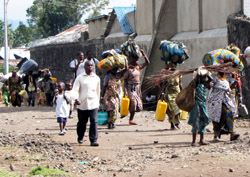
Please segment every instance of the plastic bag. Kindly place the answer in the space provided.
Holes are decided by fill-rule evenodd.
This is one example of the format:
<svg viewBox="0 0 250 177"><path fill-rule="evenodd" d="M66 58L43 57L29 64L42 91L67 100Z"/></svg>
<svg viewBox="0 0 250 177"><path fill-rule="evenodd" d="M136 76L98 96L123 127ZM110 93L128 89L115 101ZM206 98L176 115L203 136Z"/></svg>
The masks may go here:
<svg viewBox="0 0 250 177"><path fill-rule="evenodd" d="M189 85L179 92L176 98L176 103L180 109L185 111L190 112L190 111L194 105L195 103L195 92L196 90L195 85L196 87L195 79L193 80L189 83Z"/></svg>
<svg viewBox="0 0 250 177"><path fill-rule="evenodd" d="M20 69L20 73L26 73L30 71L34 71L38 70L38 65L34 60L30 59L26 61L21 65Z"/></svg>

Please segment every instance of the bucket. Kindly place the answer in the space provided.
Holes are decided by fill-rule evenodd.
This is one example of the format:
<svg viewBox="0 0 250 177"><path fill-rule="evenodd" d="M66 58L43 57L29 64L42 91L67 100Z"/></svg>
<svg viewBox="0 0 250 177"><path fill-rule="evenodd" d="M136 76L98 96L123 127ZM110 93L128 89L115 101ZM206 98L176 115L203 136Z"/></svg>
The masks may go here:
<svg viewBox="0 0 250 177"><path fill-rule="evenodd" d="M100 125L106 125L108 122L108 112L98 112L97 117L97 124Z"/></svg>
<svg viewBox="0 0 250 177"><path fill-rule="evenodd" d="M167 109L167 103L163 100L158 100L156 111L155 116L156 120L160 121L164 121L165 119L165 117Z"/></svg>

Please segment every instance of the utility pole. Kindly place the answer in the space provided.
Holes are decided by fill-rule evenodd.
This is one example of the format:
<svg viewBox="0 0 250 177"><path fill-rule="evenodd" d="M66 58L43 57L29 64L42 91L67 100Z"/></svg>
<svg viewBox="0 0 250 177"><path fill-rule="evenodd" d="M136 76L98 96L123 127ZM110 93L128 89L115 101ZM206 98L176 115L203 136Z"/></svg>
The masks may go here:
<svg viewBox="0 0 250 177"><path fill-rule="evenodd" d="M9 71L9 66L8 62L9 58L8 53L8 28L7 13L7 9L8 1L10 0L4 0L4 30L5 36L4 45L5 61L5 73L6 75Z"/></svg>

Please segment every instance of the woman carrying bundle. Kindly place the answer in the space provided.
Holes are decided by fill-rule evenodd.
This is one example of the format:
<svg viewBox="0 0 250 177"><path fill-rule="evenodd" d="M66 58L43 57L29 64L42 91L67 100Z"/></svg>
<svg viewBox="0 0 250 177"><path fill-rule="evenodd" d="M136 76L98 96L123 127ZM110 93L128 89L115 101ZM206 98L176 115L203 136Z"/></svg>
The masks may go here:
<svg viewBox="0 0 250 177"><path fill-rule="evenodd" d="M124 86L125 96L128 96L130 100L129 110L130 114L129 124L132 125L137 125L137 123L133 121L135 113L136 112L140 112L143 108L142 98L141 94L140 83L141 76L140 71L141 70L150 63L149 59L148 58L144 52L144 50L140 49L141 52L145 60L146 61L142 64L138 64L138 57L137 59L133 58L130 58L131 61L127 72L125 73L124 78Z"/></svg>
<svg viewBox="0 0 250 177"><path fill-rule="evenodd" d="M126 64L125 65L125 69L119 72L117 67L107 72L106 76L104 77L103 88L102 94L101 101L105 106L107 111L108 111L109 120L108 121L108 129L116 128L115 127L115 121L116 121L119 109L119 105L120 101L119 96L120 95L121 79L126 71L127 71L128 67L126 60L125 59Z"/></svg>
<svg viewBox="0 0 250 177"><path fill-rule="evenodd" d="M175 76L177 77L174 77L165 81L162 85L161 93L162 92L166 93L165 94L165 99L168 105L167 111L166 113L168 116L169 121L171 125L170 129L174 131L177 127L179 130L180 126L180 118L181 112L175 101L178 93L179 93L182 88L182 85L180 76ZM174 63L166 61L165 63L167 67L160 72L163 73L169 70L174 71L176 70L177 64L178 63Z"/></svg>

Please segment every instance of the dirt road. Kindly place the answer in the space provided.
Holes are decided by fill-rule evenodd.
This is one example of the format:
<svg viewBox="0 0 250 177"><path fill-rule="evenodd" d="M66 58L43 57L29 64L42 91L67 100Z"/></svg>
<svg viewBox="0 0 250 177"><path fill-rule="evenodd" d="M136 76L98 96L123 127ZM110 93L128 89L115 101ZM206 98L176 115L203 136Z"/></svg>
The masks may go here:
<svg viewBox="0 0 250 177"><path fill-rule="evenodd" d="M14 166L13 172L20 175L24 175L26 171L37 165L46 165L69 172L71 176L144 176L148 177L161 176L215 176L250 176L250 119L236 120L235 125L236 132L242 134L239 140L232 142L229 141L229 135L224 135L219 143L212 143L213 133L208 131L205 135L205 139L211 145L199 147L191 147L191 127L187 124L187 120L182 121L181 129L173 131L169 130L170 126L167 120L164 122L159 122L154 119L154 112L143 112L136 114L135 119L138 123L137 127L128 125L128 118L118 119L116 128L113 130L109 130L104 126L98 126L100 147L91 147L88 137L88 131L82 145L77 144L76 127L77 119L75 110L73 114L74 118L68 120L67 129L67 133L63 136L58 136L59 128L56 121L54 108L48 107L36 107L6 108L1 105L0 110L0 169L2 169L10 171L10 165ZM212 131L211 123L207 128ZM88 163L86 164L80 164L77 162Z"/></svg>

